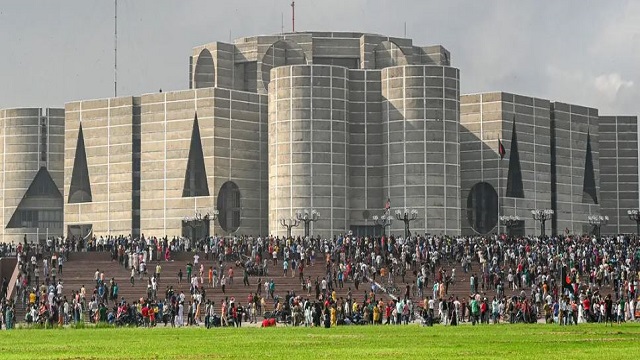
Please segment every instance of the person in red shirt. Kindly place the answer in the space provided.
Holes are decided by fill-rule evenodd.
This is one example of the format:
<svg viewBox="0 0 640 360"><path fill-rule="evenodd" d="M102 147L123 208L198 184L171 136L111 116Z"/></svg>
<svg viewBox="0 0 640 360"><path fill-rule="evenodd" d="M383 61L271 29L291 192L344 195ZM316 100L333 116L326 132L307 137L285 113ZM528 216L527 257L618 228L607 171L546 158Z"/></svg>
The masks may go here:
<svg viewBox="0 0 640 360"><path fill-rule="evenodd" d="M391 324L390 323L392 310L390 303L389 302L386 306L385 310L386 324L387 325Z"/></svg>
<svg viewBox="0 0 640 360"><path fill-rule="evenodd" d="M232 316L233 326L237 327L239 326L238 317L237 308L235 304L233 304L232 307Z"/></svg>
<svg viewBox="0 0 640 360"><path fill-rule="evenodd" d="M147 304L145 303L141 310L145 327L147 327L149 324L149 309Z"/></svg>
<svg viewBox="0 0 640 360"><path fill-rule="evenodd" d="M583 312L585 321L591 321L590 316L590 309L591 305L590 301L588 297L585 297L585 298L582 305L583 305Z"/></svg>
<svg viewBox="0 0 640 360"><path fill-rule="evenodd" d="M149 322L151 326L155 326L155 313L156 309L155 306L152 306L148 308L149 320Z"/></svg>

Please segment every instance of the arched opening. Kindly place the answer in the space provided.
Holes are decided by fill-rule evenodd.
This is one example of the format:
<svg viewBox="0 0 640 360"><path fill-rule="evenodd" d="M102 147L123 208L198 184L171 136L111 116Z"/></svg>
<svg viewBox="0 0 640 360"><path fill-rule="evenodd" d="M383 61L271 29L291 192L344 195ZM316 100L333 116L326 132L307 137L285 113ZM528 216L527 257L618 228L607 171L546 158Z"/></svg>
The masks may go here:
<svg viewBox="0 0 640 360"><path fill-rule="evenodd" d="M241 195L239 187L233 181L227 181L222 186L218 194L217 203L217 210L219 211L218 220L220 226L226 233L232 233L239 229L241 217Z"/></svg>
<svg viewBox="0 0 640 360"><path fill-rule="evenodd" d="M467 218L472 229L479 234L488 234L495 228L498 222L498 194L492 185L486 182L479 182L472 187L467 198Z"/></svg>
<svg viewBox="0 0 640 360"><path fill-rule="evenodd" d="M375 48L373 52L374 58L374 69L382 69L388 67L395 66L408 65L406 57L401 48L396 44L390 41L383 41Z"/></svg>
<svg viewBox="0 0 640 360"><path fill-rule="evenodd" d="M195 89L200 88L215 87L215 69L212 55L207 49L203 49L198 56L195 68L194 75L194 79Z"/></svg>
<svg viewBox="0 0 640 360"><path fill-rule="evenodd" d="M270 71L274 68L287 65L295 65L306 64L306 59L303 50L296 44L289 41L279 40L270 46L265 53L262 59L261 69L263 84L266 90L268 89L268 85L270 81Z"/></svg>

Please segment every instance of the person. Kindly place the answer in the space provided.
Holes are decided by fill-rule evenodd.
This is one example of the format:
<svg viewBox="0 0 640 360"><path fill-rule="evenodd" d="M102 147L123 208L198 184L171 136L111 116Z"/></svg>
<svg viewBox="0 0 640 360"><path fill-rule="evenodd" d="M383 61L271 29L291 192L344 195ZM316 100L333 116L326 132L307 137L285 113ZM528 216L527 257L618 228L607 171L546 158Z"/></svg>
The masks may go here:
<svg viewBox="0 0 640 360"><path fill-rule="evenodd" d="M181 301L180 302L178 305L178 309L177 314L175 320L176 326L181 327L184 325L184 303L185 302Z"/></svg>
<svg viewBox="0 0 640 360"><path fill-rule="evenodd" d="M626 302L624 298L625 297L621 297L619 301L617 315L617 323L620 324L621 322L625 322L625 308Z"/></svg>
<svg viewBox="0 0 640 360"><path fill-rule="evenodd" d="M335 304L330 308L330 316L331 326L336 326L337 324L337 312Z"/></svg>
<svg viewBox="0 0 640 360"><path fill-rule="evenodd" d="M182 269L179 269L178 276L178 283L180 284L182 281L183 276Z"/></svg>
<svg viewBox="0 0 640 360"><path fill-rule="evenodd" d="M608 294L605 299L604 303L605 311L605 325L609 322L612 326L614 321L613 302L611 296L611 294Z"/></svg>
<svg viewBox="0 0 640 360"><path fill-rule="evenodd" d="M249 280L248 271L245 267L243 270L243 285L246 286L250 286Z"/></svg>
<svg viewBox="0 0 640 360"><path fill-rule="evenodd" d="M471 313L471 319L472 325L475 325L480 319L480 305L478 304L478 300L476 300L476 298L472 296L470 301Z"/></svg>
<svg viewBox="0 0 640 360"><path fill-rule="evenodd" d="M186 264L187 279L191 280L189 279L193 278L191 277L192 273L192 265L190 262Z"/></svg>
<svg viewBox="0 0 640 360"><path fill-rule="evenodd" d="M325 307L325 309L323 312L323 319L325 328L330 328L331 326L331 321L328 307Z"/></svg>
<svg viewBox="0 0 640 360"><path fill-rule="evenodd" d="M7 305L5 308L5 327L8 331L9 330L13 329L14 321L14 309L12 305Z"/></svg>

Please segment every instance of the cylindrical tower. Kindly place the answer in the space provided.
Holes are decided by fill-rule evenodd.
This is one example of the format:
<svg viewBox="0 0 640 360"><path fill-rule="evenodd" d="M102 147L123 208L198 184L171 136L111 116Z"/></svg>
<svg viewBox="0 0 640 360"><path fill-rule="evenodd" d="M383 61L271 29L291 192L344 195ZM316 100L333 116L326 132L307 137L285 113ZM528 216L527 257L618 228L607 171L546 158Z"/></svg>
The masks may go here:
<svg viewBox="0 0 640 360"><path fill-rule="evenodd" d="M47 237L62 236L62 201L64 134L64 109L21 108L0 110L0 198L2 229L0 233L0 242L22 242L25 236L29 242L44 241Z"/></svg>
<svg viewBox="0 0 640 360"><path fill-rule="evenodd" d="M410 226L412 234L460 234L460 191L459 168L459 70L451 67L431 65L413 65L384 68L381 76L383 104L383 159L385 164L383 184L385 194L390 200L392 216L396 210L417 210L418 214L417 219ZM402 221L394 221L390 232L401 235L405 226Z"/></svg>
<svg viewBox="0 0 640 360"><path fill-rule="evenodd" d="M347 154L348 128L348 70L342 67L323 65L295 65L279 67L271 70L269 89L269 228L272 235L286 235L287 229L280 224L281 219L295 219L297 210L312 209L320 213L320 219L311 224L311 234L327 237L345 232L347 225L347 196L348 177ZM304 235L304 223L292 229L292 236Z"/></svg>

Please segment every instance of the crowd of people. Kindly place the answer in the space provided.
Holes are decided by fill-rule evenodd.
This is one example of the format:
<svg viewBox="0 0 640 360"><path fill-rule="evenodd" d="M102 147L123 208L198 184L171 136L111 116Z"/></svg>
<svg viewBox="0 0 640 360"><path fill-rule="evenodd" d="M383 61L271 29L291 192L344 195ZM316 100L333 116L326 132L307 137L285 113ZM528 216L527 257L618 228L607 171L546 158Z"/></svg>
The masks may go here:
<svg viewBox="0 0 640 360"><path fill-rule="evenodd" d="M547 321L566 325L584 322L620 322L636 320L637 284L640 273L640 245L636 237L620 236L595 238L590 236L528 237L511 238L506 236L472 237L416 236L408 238L337 235L331 238L227 237L214 236L194 242L184 238L149 238L142 235L139 240L128 236L81 239L50 239L44 246L22 243L6 249L18 255L20 272L12 299L6 299L8 279L2 281L2 318L7 329L13 327L16 305L26 309L25 322L30 323L66 324L86 321L152 326L159 323L174 326L241 326L242 322L257 323L259 316L297 325L332 326L347 324L401 324L418 320L427 325L438 323L453 325L465 322L475 324ZM84 287L66 292L60 279L66 260L77 251L105 251L130 273L130 287L144 280L147 294L131 303L119 297L120 284L97 268L90 290ZM218 305L206 294L219 291L226 295L229 286L239 287L233 283L235 270L242 272L242 287L250 289L246 300L227 296ZM193 259L177 274L162 274L162 262L171 261L174 252L194 252ZM280 275L298 277L299 289L276 289L275 279ZM174 291L168 280L162 295L161 284L169 276L189 283L189 293ZM305 268L322 266L323 277L305 277Z"/></svg>

